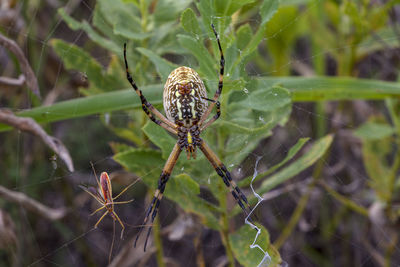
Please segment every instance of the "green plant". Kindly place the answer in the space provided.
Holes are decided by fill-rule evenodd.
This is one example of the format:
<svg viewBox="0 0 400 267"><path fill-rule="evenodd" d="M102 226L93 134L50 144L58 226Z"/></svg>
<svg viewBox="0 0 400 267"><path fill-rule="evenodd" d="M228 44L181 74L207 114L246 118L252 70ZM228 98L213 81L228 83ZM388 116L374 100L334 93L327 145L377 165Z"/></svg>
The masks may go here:
<svg viewBox="0 0 400 267"><path fill-rule="evenodd" d="M336 135L330 134L326 122L328 117L325 113L326 101L339 101L338 111L346 112L347 100L385 100L393 126L381 116L375 116L353 133L362 140L362 153L374 202L382 202L390 226L395 227L400 213L395 205L398 193L398 171L400 164L398 102L400 87L399 83L347 77L355 75L364 58L382 49L385 45L371 33L386 40L390 30L385 20L395 1L376 6L369 6L367 2L335 1L288 3L273 1L204 0L196 2L186 0L176 1L158 0L156 5L151 1L99 0L96 4L91 23L74 19L61 8L58 13L72 30L84 30L90 39L82 48L59 39L52 39L50 43L68 70L77 70L88 76L89 88L80 88L83 97L22 111L17 115L33 117L39 122L46 123L100 113L102 123L124 141L111 143L114 160L139 177L148 188L156 188L159 173L176 140L147 119L141 109L140 100L132 89L120 90L129 87L122 62L123 43L129 41L129 59L132 74L149 101L161 111L163 84L170 71L180 65L189 65L198 71L206 85L209 95L213 94L218 82L218 52L210 25L214 23L219 33L226 60L224 87L221 99L221 118L202 135L231 170L238 169L271 134L274 127L287 125L294 103L305 102L317 103L317 131L309 136L316 139L304 149L309 138L300 138L288 151L281 161L275 164L261 160L267 168L254 177L255 169L242 175L238 185L247 190L253 177L257 194L265 194L293 178L315 163L311 181L297 203L289 219L281 224L278 238L271 244L268 231L262 225L258 244L270 254L274 265L282 260L278 251L297 226L309 203L312 194L319 185L341 204L340 210L332 216L324 213L325 205L320 216L321 239L328 242L342 220L352 220L354 215L346 216L349 210L362 216L362 222L368 222L368 209L348 196L340 193L326 182L324 169L331 154L330 148ZM241 210L236 207L231 212L229 194L204 157L200 156L197 160L179 159L164 195L177 204L182 210L199 218L199 224L214 230L220 234L230 265L236 260L245 266L253 266L261 261L263 255L256 249L248 249L256 234L248 225L232 227L230 223ZM309 39L314 77L291 77L291 60L297 40L305 36ZM329 265L329 252L305 246L300 250L319 265ZM95 47L102 47L105 54L110 55L110 61L101 63L90 54ZM155 228L158 263L162 265L162 245L160 241L160 225L157 221ZM327 72L325 53L336 63L334 71ZM393 252L393 242L386 245L386 264L390 265L390 258ZM209 202L199 195L204 187L213 201ZM400 46L390 38L387 45L391 48ZM247 71L249 66L256 69L257 77ZM257 199L249 193L251 203L255 204ZM302 74L302 68L294 67L294 71ZM10 129L0 124L0 132ZM334 77L321 76L327 73L339 75ZM327 213L337 210L331 207Z"/></svg>

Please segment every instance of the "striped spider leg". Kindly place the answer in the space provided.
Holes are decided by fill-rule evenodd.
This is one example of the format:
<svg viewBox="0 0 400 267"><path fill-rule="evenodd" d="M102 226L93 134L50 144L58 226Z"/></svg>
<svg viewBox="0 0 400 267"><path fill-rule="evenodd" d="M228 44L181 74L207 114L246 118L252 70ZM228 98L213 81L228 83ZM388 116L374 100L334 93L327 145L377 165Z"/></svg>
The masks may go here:
<svg viewBox="0 0 400 267"><path fill-rule="evenodd" d="M96 177L96 181L98 185L98 191L92 192L87 189L88 188L80 187L84 190L100 203L102 206L89 215L91 216L104 209L106 210L103 215L102 215L94 226L95 229L106 215L110 214L114 221L118 221L122 228L120 238L122 239L125 227L121 220L117 214L114 209L114 205L120 204L124 204L129 203L133 201L133 199L126 201L115 202L115 200L119 198L124 192L137 182L137 180L124 188L116 197L112 197L112 190L111 181L107 172L102 172L100 176L100 181L99 181L95 172L94 172Z"/></svg>
<svg viewBox="0 0 400 267"><path fill-rule="evenodd" d="M158 209L168 180L181 152L185 149L188 160L192 157L196 159L196 148L199 147L222 180L247 216L250 213L251 209L246 197L241 191L232 179L230 173L214 152L210 148L200 136L201 132L219 118L220 114L220 103L218 100L222 92L225 61L219 37L213 24L211 26L216 38L220 54L220 67L218 88L215 93L212 99L207 98L207 93L203 82L196 71L191 68L183 66L177 68L170 73L164 86L163 97L163 103L166 117L162 114L150 104L135 83L129 71L126 55L126 44L124 44L124 59L126 70L127 78L133 88L140 98L142 103L142 108L151 120L171 133L177 136L178 139L164 167L160 176L157 189L151 202L145 214L144 221L140 228L134 243L135 247L143 229L147 224L150 218L150 222L144 246L145 251L151 230L151 227L157 214ZM207 120L212 111L216 105L216 114L211 118Z"/></svg>

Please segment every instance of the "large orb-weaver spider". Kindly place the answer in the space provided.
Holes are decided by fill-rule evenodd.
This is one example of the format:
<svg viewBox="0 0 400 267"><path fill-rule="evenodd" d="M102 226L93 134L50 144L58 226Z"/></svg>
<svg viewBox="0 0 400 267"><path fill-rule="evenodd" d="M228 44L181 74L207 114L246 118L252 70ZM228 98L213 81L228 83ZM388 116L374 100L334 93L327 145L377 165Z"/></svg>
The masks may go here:
<svg viewBox="0 0 400 267"><path fill-rule="evenodd" d="M151 212L151 224L153 223L155 218L167 183L171 173L182 150L186 150L188 160L191 157L196 158L196 148L199 147L229 189L243 211L248 215L251 209L246 197L231 178L231 174L217 156L199 136L199 134L220 117L220 103L218 100L223 87L224 66L225 62L220 42L219 36L215 29L214 25L211 25L218 44L220 55L220 65L219 84L213 99L208 99L205 87L197 72L191 68L182 66L177 68L171 72L164 86L163 97L163 103L165 111L167 117L164 116L148 102L133 80L130 74L126 57L126 44L124 44L124 60L126 68L127 79L140 98L142 103L142 107L144 111L152 121L178 137L178 140L165 164L159 179L158 186L151 203L146 213L145 218L136 238L134 245L135 246L142 231L148 220ZM147 234L144 246L145 251L151 230L150 224ZM215 105L216 107L216 114L210 119L206 121ZM242 202L247 203L248 211ZM208 106L208 102L212 103Z"/></svg>

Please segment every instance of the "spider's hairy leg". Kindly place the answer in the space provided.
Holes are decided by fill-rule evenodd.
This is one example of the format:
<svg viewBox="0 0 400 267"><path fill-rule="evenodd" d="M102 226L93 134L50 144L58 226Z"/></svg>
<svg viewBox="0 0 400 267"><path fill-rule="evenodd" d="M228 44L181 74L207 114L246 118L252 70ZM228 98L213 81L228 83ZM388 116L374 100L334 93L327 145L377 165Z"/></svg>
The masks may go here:
<svg viewBox="0 0 400 267"><path fill-rule="evenodd" d="M116 219L118 221L122 228L121 230L120 239L124 238L123 237L123 235L125 228L125 227L121 220L115 211L112 211L113 217L114 215L114 220Z"/></svg>
<svg viewBox="0 0 400 267"><path fill-rule="evenodd" d="M251 208L245 195L241 191L234 181L233 181L229 172L224 165L219 159L216 155L202 139L200 146L200 148L206 157L210 162L213 166L217 173L223 180L225 184L230 190L231 193L242 209L247 216L251 213ZM248 206L248 211L243 203L243 202Z"/></svg>
<svg viewBox="0 0 400 267"><path fill-rule="evenodd" d="M218 88L216 91L212 102L207 109L199 122L199 125L202 126L205 120L207 119L211 112L215 104L219 105L217 104L220 102L216 102L221 94L223 86L223 81L224 71L225 61L221 45L219 36L213 24L211 24L214 34L216 38L220 54L220 68L219 79ZM211 122L209 122L205 124L208 126ZM213 123L216 119L212 119L211 119ZM200 127L202 128L206 128L207 127Z"/></svg>
<svg viewBox="0 0 400 267"><path fill-rule="evenodd" d="M206 122L201 126L200 131L203 131L205 129L220 117L221 112L220 105L220 101L216 101L212 99L206 98L202 98L204 99L211 102L215 102L216 104L216 113L211 119Z"/></svg>
<svg viewBox="0 0 400 267"><path fill-rule="evenodd" d="M99 219L95 225L94 224L94 228L97 228L98 225L109 212L108 209Z"/></svg>
<svg viewBox="0 0 400 267"><path fill-rule="evenodd" d="M151 225L152 225L157 214L158 209L167 183L169 179L171 173L181 152L181 149L177 142L174 147L164 167L159 179L158 186L151 203L146 213L145 218L140 228L134 243L134 247L136 247L137 242L141 233L143 229L146 225L148 220L151 213L151 220L147 234L144 246L144 252L146 249L147 243L152 229Z"/></svg>
<svg viewBox="0 0 400 267"><path fill-rule="evenodd" d="M152 104L148 102L142 92L137 86L130 73L129 70L126 54L126 43L124 43L124 63L125 63L127 79L133 88L140 98L142 105L142 109L151 120L158 125L162 126L163 128L176 135L177 133L177 129L176 131L177 126L162 115L158 110L154 108ZM155 116L157 116L160 120L156 119Z"/></svg>

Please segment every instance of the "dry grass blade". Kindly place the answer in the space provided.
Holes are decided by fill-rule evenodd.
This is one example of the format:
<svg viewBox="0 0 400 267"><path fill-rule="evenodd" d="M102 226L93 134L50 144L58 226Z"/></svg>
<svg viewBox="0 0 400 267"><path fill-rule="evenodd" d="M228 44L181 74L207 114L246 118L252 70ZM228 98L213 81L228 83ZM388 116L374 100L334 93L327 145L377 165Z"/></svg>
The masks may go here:
<svg viewBox="0 0 400 267"><path fill-rule="evenodd" d="M50 220L58 220L62 218L66 215L66 209L64 208L53 209L46 206L35 200L20 192L13 191L6 188L0 185L0 197L1 197L9 201L17 203L21 205L28 210L37 214Z"/></svg>
<svg viewBox="0 0 400 267"><path fill-rule="evenodd" d="M29 63L20 47L12 40L4 36L0 33L0 44L12 52L17 58L20 65L22 71L26 78L26 83L28 87L36 96L40 98L40 93L38 83L35 75L29 64Z"/></svg>
<svg viewBox="0 0 400 267"><path fill-rule="evenodd" d="M21 73L17 79L13 78L5 77L0 77L0 84L9 86L18 87L22 86L25 82L25 75L22 74Z"/></svg>
<svg viewBox="0 0 400 267"><path fill-rule="evenodd" d="M72 160L68 151L61 141L56 138L49 136L37 122L30 118L19 117L14 115L13 113L4 109L0 109L0 122L7 124L16 128L20 130L30 132L40 137L44 142L47 145L64 161L67 167L70 172L74 171L74 168Z"/></svg>

